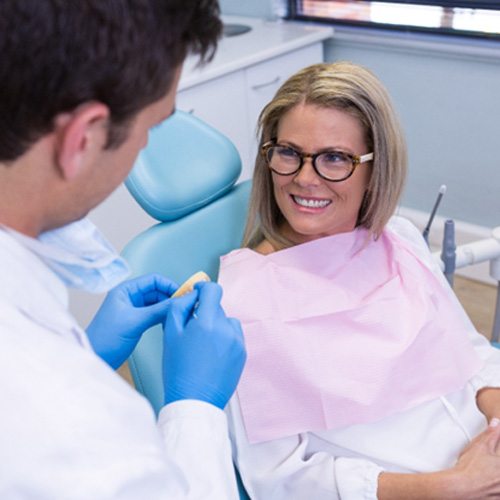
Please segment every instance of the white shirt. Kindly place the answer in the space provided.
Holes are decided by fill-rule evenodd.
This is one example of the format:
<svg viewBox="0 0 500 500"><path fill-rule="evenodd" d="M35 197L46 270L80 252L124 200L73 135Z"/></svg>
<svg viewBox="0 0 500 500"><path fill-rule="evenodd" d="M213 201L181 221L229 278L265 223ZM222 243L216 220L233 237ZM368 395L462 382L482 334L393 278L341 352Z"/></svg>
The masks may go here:
<svg viewBox="0 0 500 500"><path fill-rule="evenodd" d="M94 354L86 336L67 310L67 290L59 279L41 260L6 233L0 230L0 430L0 496L3 500L26 499L46 500L153 499L238 499L225 414L215 407L200 401L179 401L162 408L157 423L150 404Z"/></svg>
<svg viewBox="0 0 500 500"><path fill-rule="evenodd" d="M471 340L480 357L486 361L483 369L461 390L373 423L320 432L310 432L272 441L250 445L246 437L237 396L232 398L228 411L235 460L246 489L253 500L320 500L325 499L360 500L377 498L377 485L379 472L431 472L451 467L472 438L487 427L486 419L476 406L476 392L483 387L500 387L500 351L493 348L482 335L476 332ZM391 222L392 228L411 243L419 255L437 274L452 294L442 274L433 261L429 252L416 228L406 221L395 217Z"/></svg>

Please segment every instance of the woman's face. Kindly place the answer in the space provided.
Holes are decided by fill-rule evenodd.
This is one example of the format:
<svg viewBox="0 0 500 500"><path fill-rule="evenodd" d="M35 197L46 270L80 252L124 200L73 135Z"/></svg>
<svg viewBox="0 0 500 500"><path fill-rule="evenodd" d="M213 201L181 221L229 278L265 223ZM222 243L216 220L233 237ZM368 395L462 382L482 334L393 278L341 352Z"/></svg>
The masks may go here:
<svg viewBox="0 0 500 500"><path fill-rule="evenodd" d="M322 237L351 231L355 228L361 204L370 178L371 162L359 164L350 178L340 182L327 181L318 176L312 166L311 159L306 157L303 167L294 175L282 176L272 172L275 199L286 221L281 233L298 244ZM311 154L331 149L339 150L355 155L370 153L367 148L362 125L357 118L341 110L302 103L289 110L281 119L278 128L277 143L287 145L298 151Z"/></svg>

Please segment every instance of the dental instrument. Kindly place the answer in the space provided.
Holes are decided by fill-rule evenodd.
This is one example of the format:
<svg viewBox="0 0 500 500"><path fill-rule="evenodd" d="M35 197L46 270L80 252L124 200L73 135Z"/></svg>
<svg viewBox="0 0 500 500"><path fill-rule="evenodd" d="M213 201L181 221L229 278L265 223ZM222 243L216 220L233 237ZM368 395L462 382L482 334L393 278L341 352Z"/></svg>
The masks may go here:
<svg viewBox="0 0 500 500"><path fill-rule="evenodd" d="M428 238L430 230L433 220L438 208L444 194L445 194L446 190L446 184L445 186L444 184L440 186L437 198L427 224L423 232L423 236L428 245L429 245Z"/></svg>

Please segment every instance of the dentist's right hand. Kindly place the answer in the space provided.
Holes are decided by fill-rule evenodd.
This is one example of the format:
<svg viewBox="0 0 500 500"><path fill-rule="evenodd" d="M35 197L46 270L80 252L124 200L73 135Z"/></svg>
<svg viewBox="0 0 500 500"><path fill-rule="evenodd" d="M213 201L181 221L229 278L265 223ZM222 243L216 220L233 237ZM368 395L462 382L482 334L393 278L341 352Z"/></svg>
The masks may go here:
<svg viewBox="0 0 500 500"><path fill-rule="evenodd" d="M220 285L210 282L196 284L193 292L178 298L171 299L167 311L164 328L163 375L165 398L165 404L184 399L195 399L205 401L223 409L236 388L246 359L243 335L239 321L226 316L220 304L222 293Z"/></svg>

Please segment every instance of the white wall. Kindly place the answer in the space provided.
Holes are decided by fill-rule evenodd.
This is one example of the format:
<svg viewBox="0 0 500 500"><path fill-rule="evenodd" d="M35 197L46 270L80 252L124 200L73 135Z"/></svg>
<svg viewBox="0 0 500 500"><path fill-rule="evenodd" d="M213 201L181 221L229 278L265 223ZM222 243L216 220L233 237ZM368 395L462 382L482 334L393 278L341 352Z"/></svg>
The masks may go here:
<svg viewBox="0 0 500 500"><path fill-rule="evenodd" d="M253 17L269 18L272 17L275 0L253 0L249 1L233 0L220 0L219 3L223 14L228 15L248 16Z"/></svg>
<svg viewBox="0 0 500 500"><path fill-rule="evenodd" d="M350 60L372 69L386 85L392 97L406 134L409 150L409 176L402 202L406 207L430 212L441 183L446 184L448 189L440 208L441 215L488 227L500 226L500 157L499 153L500 131L500 50L487 43L475 43L470 40L464 45L450 44L447 38L409 36L404 34L385 36L379 33L361 37L359 32L341 34L337 29L337 35L327 44L325 55L327 60Z"/></svg>

